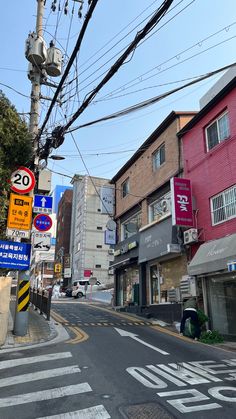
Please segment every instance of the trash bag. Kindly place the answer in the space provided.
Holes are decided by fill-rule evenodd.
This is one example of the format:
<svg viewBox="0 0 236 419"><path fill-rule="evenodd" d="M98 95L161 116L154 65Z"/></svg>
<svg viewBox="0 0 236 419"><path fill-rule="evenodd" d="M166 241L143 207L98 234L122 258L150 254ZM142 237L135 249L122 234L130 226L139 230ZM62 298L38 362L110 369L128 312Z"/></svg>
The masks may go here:
<svg viewBox="0 0 236 419"><path fill-rule="evenodd" d="M184 336L191 338L194 338L195 336L195 327L193 323L190 318L188 318L185 323L184 334L183 332Z"/></svg>

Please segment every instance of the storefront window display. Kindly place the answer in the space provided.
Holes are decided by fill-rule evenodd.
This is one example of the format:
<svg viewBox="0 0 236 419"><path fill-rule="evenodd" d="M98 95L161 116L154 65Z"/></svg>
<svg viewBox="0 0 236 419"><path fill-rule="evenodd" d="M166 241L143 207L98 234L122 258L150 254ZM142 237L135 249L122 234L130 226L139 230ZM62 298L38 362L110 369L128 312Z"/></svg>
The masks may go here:
<svg viewBox="0 0 236 419"><path fill-rule="evenodd" d="M134 266L136 267L128 267L120 271L118 279L118 290L117 301L118 305L138 304L139 292L139 273L138 266Z"/></svg>
<svg viewBox="0 0 236 419"><path fill-rule="evenodd" d="M208 294L209 310L210 324L212 329L217 329L221 334L231 336L236 336L236 275L226 275L221 277L213 276L206 279Z"/></svg>

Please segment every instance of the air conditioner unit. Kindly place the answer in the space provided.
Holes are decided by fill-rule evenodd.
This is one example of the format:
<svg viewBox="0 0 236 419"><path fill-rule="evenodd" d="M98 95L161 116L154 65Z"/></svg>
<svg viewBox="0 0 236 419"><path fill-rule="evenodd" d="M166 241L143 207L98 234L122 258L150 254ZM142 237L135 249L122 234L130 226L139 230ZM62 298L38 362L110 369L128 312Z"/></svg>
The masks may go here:
<svg viewBox="0 0 236 419"><path fill-rule="evenodd" d="M184 244L188 244L193 243L198 241L198 230L194 228L191 228L191 229L184 231Z"/></svg>
<svg viewBox="0 0 236 419"><path fill-rule="evenodd" d="M114 275L114 268L112 268L108 270L108 274L110 275Z"/></svg>
<svg viewBox="0 0 236 419"><path fill-rule="evenodd" d="M114 249L109 249L108 252L108 254L113 255L114 255Z"/></svg>

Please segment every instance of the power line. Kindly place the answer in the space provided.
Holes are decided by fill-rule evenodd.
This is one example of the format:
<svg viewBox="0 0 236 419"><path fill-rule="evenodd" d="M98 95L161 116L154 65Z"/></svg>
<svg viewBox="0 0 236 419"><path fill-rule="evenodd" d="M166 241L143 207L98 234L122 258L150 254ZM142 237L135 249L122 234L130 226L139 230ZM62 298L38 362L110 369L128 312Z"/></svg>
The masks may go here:
<svg viewBox="0 0 236 419"><path fill-rule="evenodd" d="M226 70L236 65L236 62L232 63L232 64L222 67L203 76L186 84L160 95L151 98L147 100L143 101L124 109L114 113L89 122L76 127L66 132L72 132L79 129L89 126L93 125L100 122L110 120L118 117L123 116L141 109L156 103L161 100L183 89L199 82L213 76L214 75Z"/></svg>
<svg viewBox="0 0 236 419"><path fill-rule="evenodd" d="M89 9L87 13L83 24L80 32L74 49L72 53L66 68L62 77L59 83L53 98L50 106L46 115L42 126L39 133L38 140L42 134L43 131L47 123L52 110L61 91L64 82L68 74L76 56L79 50L86 31L89 22L92 16L94 10L98 2L98 0L92 0Z"/></svg>
<svg viewBox="0 0 236 419"><path fill-rule="evenodd" d="M173 1L174 0L164 0L164 1L157 11L156 11L151 19L147 23L142 30L138 32L133 40L125 51L112 66L106 75L93 91L88 95L87 99L84 100L82 104L72 117L67 124L63 127L62 132L65 132L69 128L82 112L86 109L89 104L97 94L102 87L111 79L118 70L124 63L128 56L134 51L141 40L145 38L148 33L154 28L163 17L166 13Z"/></svg>

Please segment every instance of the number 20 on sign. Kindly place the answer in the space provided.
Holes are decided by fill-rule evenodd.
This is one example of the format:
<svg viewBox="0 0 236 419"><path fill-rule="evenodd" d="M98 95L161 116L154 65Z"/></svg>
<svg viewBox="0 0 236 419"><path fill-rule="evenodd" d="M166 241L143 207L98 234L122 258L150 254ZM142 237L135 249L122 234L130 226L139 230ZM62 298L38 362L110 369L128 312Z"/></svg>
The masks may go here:
<svg viewBox="0 0 236 419"><path fill-rule="evenodd" d="M27 168L22 166L20 166L17 170L12 173L10 181L11 187L11 189L15 192L22 194L26 194L33 190L35 185L35 178L33 172Z"/></svg>

